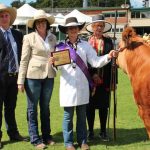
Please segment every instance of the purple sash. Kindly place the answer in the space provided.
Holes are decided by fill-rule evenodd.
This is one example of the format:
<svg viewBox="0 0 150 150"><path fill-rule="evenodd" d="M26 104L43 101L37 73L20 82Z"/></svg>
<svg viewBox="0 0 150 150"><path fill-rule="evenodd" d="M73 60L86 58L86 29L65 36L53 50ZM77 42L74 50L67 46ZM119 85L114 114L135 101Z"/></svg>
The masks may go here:
<svg viewBox="0 0 150 150"><path fill-rule="evenodd" d="M89 83L89 84L92 89L94 88L94 84L92 80L87 67L81 57L76 53L75 49L71 47L67 44L60 42L56 47L60 50L62 50L66 48L66 47L69 48L70 56L73 61L76 62L76 63L82 71L86 77Z"/></svg>

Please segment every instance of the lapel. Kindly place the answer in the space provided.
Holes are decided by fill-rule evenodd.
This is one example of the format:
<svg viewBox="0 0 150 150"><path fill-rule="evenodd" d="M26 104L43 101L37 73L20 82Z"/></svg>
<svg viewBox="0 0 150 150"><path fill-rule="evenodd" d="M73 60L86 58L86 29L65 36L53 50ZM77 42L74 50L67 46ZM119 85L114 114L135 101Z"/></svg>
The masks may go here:
<svg viewBox="0 0 150 150"><path fill-rule="evenodd" d="M17 45L17 50L18 58L18 62L20 62L21 56L22 47L23 37L22 33L16 30L12 29L11 28L12 35Z"/></svg>
<svg viewBox="0 0 150 150"><path fill-rule="evenodd" d="M39 36L41 35L37 35L39 34L35 32L35 41L34 41L36 46L40 49L44 49L43 50L45 49L44 43L41 37Z"/></svg>
<svg viewBox="0 0 150 150"><path fill-rule="evenodd" d="M17 50L21 48L20 47L22 44L22 37L21 37L19 33L18 35L18 32L13 29L11 29L11 32L14 39L17 45Z"/></svg>
<svg viewBox="0 0 150 150"><path fill-rule="evenodd" d="M0 28L0 37L3 42L1 42L1 45L4 45L2 44L7 45L7 43L3 32Z"/></svg>
<svg viewBox="0 0 150 150"><path fill-rule="evenodd" d="M12 29L11 28L11 32L13 36L15 41L17 41L17 37L14 30Z"/></svg>
<svg viewBox="0 0 150 150"><path fill-rule="evenodd" d="M44 42L41 38L42 37L39 37L38 33L35 33L35 42L34 40L35 44L35 46L36 44L38 48L41 49L45 50L46 48ZM48 42L50 46L50 47L49 52L50 50L50 49L54 47L55 45L54 38L52 34L51 33L49 37L48 35Z"/></svg>
<svg viewBox="0 0 150 150"><path fill-rule="evenodd" d="M111 44L109 40L108 39L104 37L104 55L109 53L109 52L111 49L110 45L111 47L110 43Z"/></svg>
<svg viewBox="0 0 150 150"><path fill-rule="evenodd" d="M16 31L17 30L11 29L11 32L14 39L17 44L17 46L22 43L22 40L19 33L18 35L18 32Z"/></svg>
<svg viewBox="0 0 150 150"><path fill-rule="evenodd" d="M4 38L4 35L1 29L0 30L0 37L3 38Z"/></svg>
<svg viewBox="0 0 150 150"><path fill-rule="evenodd" d="M56 44L55 39L56 38L52 35L54 34L50 34L50 36L48 36L48 41L50 45L50 51L54 51L54 48Z"/></svg>

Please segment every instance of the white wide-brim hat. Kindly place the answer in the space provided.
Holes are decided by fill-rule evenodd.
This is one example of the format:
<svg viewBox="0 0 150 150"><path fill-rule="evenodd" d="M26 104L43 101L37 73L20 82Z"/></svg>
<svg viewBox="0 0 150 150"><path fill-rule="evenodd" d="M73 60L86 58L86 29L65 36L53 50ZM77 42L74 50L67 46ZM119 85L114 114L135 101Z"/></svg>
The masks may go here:
<svg viewBox="0 0 150 150"><path fill-rule="evenodd" d="M16 9L13 7L9 7L3 4L0 4L0 13L3 12L8 12L10 15L10 27L12 25L15 20L16 19L17 13Z"/></svg>
<svg viewBox="0 0 150 150"><path fill-rule="evenodd" d="M54 16L48 16L44 10L37 10L34 15L33 19L29 19L27 23L27 25L29 28L33 28L34 22L37 20L42 19L46 19L48 21L49 25L53 24L55 20Z"/></svg>
<svg viewBox="0 0 150 150"><path fill-rule="evenodd" d="M65 24L66 25L58 25L59 30L63 33L66 34L67 32L67 28L70 27L77 26L79 29L80 30L84 27L85 23L79 23L76 17L70 17L66 19Z"/></svg>
<svg viewBox="0 0 150 150"><path fill-rule="evenodd" d="M104 15L100 14L92 17L92 22L88 24L87 23L86 29L87 31L93 33L92 26L93 23L100 22L104 22L105 24L105 26L103 30L103 33L105 33L111 30L112 26L109 22L105 21Z"/></svg>

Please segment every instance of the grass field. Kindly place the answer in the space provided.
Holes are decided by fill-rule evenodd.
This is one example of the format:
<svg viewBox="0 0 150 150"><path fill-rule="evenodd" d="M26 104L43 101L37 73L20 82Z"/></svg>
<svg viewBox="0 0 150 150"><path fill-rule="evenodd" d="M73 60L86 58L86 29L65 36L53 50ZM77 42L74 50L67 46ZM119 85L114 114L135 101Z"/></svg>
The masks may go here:
<svg viewBox="0 0 150 150"><path fill-rule="evenodd" d="M147 136L142 120L139 118L136 105L135 104L133 99L132 92L129 81L126 75L121 71L119 71L119 82L117 92L117 115L116 126L117 138L115 142L113 139L113 109L113 105L111 105L109 132L111 138L111 142L101 142L99 138L98 139L99 127L99 121L98 116L96 116L95 125L95 132L96 136L94 142L89 142L90 148L92 150L150 150L150 143ZM63 140L62 135L62 126L63 110L64 109L59 107L59 76L58 76L55 81L55 86L53 94L51 101L51 123L52 135L53 135L56 142L57 142L55 146L48 146L47 150L64 150ZM19 92L18 99L18 100L16 112L16 116L19 130L22 135L28 137L28 131L26 117L26 101L25 94L20 94ZM16 142L12 143L10 142L6 133L5 124L3 119L3 127L2 125L3 136L2 141L4 150L32 150L36 149L29 143L31 142ZM40 129L40 125L39 123L39 127ZM78 150L81 148L77 148Z"/></svg>

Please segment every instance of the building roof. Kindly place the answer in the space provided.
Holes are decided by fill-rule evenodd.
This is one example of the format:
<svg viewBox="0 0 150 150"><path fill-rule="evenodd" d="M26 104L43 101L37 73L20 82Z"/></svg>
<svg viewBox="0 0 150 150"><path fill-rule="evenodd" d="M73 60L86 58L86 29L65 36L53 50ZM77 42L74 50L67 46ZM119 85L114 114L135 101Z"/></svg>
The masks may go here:
<svg viewBox="0 0 150 150"><path fill-rule="evenodd" d="M145 7L143 8L131 8L130 11L133 12L145 12L150 11L150 7Z"/></svg>

